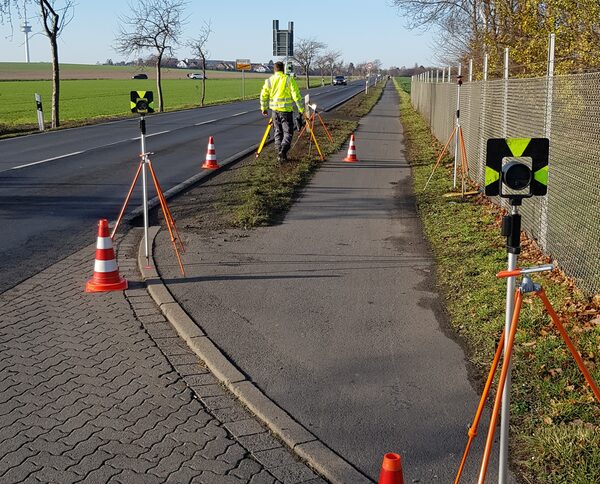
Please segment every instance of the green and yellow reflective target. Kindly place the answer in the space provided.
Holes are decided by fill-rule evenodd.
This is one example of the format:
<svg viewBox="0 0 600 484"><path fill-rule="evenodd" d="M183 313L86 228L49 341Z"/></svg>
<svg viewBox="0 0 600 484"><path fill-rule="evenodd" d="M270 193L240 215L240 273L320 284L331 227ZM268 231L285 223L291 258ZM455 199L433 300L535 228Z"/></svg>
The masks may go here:
<svg viewBox="0 0 600 484"><path fill-rule="evenodd" d="M490 196L497 196L501 193L502 162L504 158L528 158L532 160L531 169L533 173L531 184L531 195L540 196L547 194L548 175L549 143L548 138L492 138L487 141L485 176L485 195Z"/></svg>
<svg viewBox="0 0 600 484"><path fill-rule="evenodd" d="M143 114L152 113L154 112L153 95L153 91L130 91L130 104L131 112L136 113Z"/></svg>

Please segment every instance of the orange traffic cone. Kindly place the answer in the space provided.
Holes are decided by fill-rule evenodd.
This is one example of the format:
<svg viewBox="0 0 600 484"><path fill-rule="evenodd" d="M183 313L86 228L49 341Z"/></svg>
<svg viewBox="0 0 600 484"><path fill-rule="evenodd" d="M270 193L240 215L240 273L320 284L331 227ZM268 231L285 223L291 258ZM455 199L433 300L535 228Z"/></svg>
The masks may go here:
<svg viewBox="0 0 600 484"><path fill-rule="evenodd" d="M347 154L347 157L342 161L347 162L357 162L359 161L356 155L355 138L354 134L352 134L351 137L349 146Z"/></svg>
<svg viewBox="0 0 600 484"><path fill-rule="evenodd" d="M94 270L93 276L86 282L85 292L102 292L122 290L127 289L128 285L127 281L119 275L117 264L111 238L109 234L108 221L105 219L101 219L98 224L98 234Z"/></svg>
<svg viewBox="0 0 600 484"><path fill-rule="evenodd" d="M383 460L382 467L379 479L378 484L404 484L402 466L401 458L399 454L393 453L385 453Z"/></svg>
<svg viewBox="0 0 600 484"><path fill-rule="evenodd" d="M207 148L206 158L204 163L202 166L203 169L216 169L220 167L217 161L215 148L213 136L210 135Z"/></svg>

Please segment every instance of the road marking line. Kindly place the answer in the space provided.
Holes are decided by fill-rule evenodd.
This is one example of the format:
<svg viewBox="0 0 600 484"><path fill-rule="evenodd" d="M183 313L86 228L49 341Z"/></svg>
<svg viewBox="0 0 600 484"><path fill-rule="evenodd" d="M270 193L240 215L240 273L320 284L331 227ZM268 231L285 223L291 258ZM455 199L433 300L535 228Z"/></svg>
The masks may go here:
<svg viewBox="0 0 600 484"><path fill-rule="evenodd" d="M245 111L243 112L237 113L233 115L229 116L231 117L234 117L249 113L251 111Z"/></svg>
<svg viewBox="0 0 600 484"><path fill-rule="evenodd" d="M172 132L170 131L172 130L165 130L167 131L163 131L146 135L146 138L148 138L163 134ZM140 140L140 136L136 136L138 137L130 138L131 142L132 141Z"/></svg>
<svg viewBox="0 0 600 484"><path fill-rule="evenodd" d="M86 151L79 151L71 153L51 158L35 162L14 167L10 168L10 170L15 170L23 168L40 164L68 157L78 155L85 152Z"/></svg>
<svg viewBox="0 0 600 484"><path fill-rule="evenodd" d="M210 120L202 122L196 123L195 126L198 126L211 123L218 121L217 119L213 119L211 120Z"/></svg>
<svg viewBox="0 0 600 484"><path fill-rule="evenodd" d="M170 130L166 130L159 132L150 134L145 137L147 138L151 138L149 137L157 136L163 134L169 133L172 131Z"/></svg>

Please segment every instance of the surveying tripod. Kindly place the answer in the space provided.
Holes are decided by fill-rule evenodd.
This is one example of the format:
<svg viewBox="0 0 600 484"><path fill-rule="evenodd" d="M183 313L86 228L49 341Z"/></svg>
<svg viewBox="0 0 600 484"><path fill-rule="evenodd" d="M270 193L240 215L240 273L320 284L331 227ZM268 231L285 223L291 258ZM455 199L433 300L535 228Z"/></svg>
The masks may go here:
<svg viewBox="0 0 600 484"><path fill-rule="evenodd" d="M147 172L149 172L152 178L159 202L171 239L182 275L186 275L181 259L177 242L184 253L185 250L177 229L174 219L168 205L149 157L150 153L146 152L146 145L145 141L146 133L146 125L143 113L140 117L140 136L141 146L140 161L135 175L115 225L111 234L111 238L113 238L120 224L131 197L141 172L142 176L143 208L144 224L144 243L146 263L149 265L149 261L148 216L148 201L147 178Z"/></svg>
<svg viewBox="0 0 600 484"><path fill-rule="evenodd" d="M459 482L472 442L477 433L477 428L503 351L504 355L493 407L483 456L479 473L478 484L484 484L499 416L502 409L502 431L508 432L509 423L510 379L511 358L523 299L525 294L532 294L540 298L547 312L588 384L591 388L596 399L600 404L600 391L575 348L557 314L547 297L541 285L534 283L529 274L554 270L554 265L550 264L527 268L516 268L516 256L520 251L521 218L517 208L521 201L510 200L513 205L511 214L504 217L502 227L502 235L506 236L509 255L509 269L496 274L500 278L506 278L509 282L519 276L523 276L522 283L515 289L514 296L507 301L507 308L512 307L511 323L503 330L479 404L476 414L468 432L469 437L462 460L455 479L455 484ZM500 471L499 482L505 482L507 474L506 457L503 452L501 439L500 460Z"/></svg>

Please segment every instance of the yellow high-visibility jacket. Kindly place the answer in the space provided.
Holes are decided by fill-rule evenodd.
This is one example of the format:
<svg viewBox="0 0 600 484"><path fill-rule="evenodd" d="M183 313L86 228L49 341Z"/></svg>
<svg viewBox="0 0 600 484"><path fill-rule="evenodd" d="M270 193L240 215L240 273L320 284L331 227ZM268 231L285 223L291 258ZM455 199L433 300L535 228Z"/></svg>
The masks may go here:
<svg viewBox="0 0 600 484"><path fill-rule="evenodd" d="M279 71L266 80L261 91L260 100L261 111L266 111L268 106L272 110L284 112L289 112L293 111L293 103L295 102L300 113L304 113L304 104L297 84L294 78L287 75Z"/></svg>

